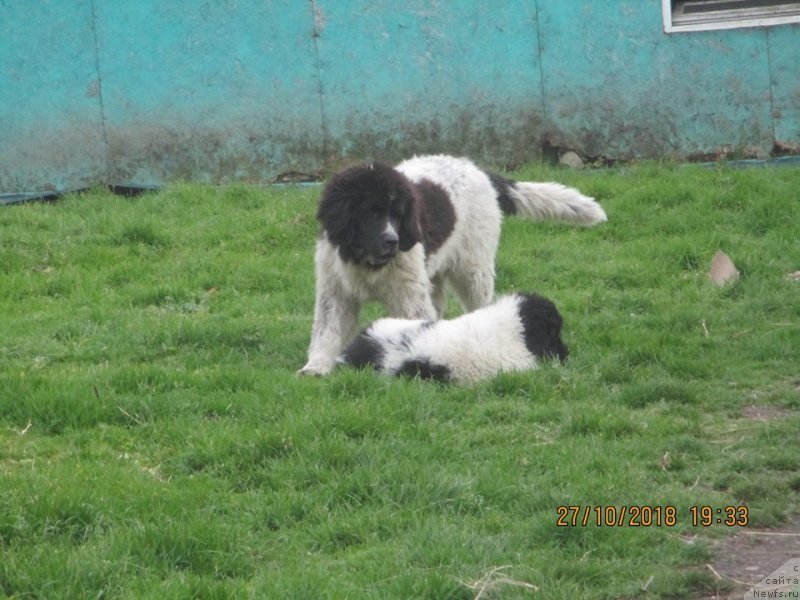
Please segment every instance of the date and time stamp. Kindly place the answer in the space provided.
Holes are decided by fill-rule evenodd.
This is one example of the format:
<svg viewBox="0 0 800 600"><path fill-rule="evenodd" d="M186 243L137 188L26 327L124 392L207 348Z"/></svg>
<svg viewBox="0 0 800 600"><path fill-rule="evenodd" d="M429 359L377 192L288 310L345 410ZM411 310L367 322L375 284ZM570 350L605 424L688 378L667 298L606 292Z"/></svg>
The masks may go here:
<svg viewBox="0 0 800 600"><path fill-rule="evenodd" d="M688 523L695 527L710 527L714 526L731 527L746 527L749 523L749 507L742 505L732 505L717 507L706 505L694 505L683 509L670 505L622 505L618 506L561 505L556 508L556 527L586 527L590 526L611 527L672 527Z"/></svg>

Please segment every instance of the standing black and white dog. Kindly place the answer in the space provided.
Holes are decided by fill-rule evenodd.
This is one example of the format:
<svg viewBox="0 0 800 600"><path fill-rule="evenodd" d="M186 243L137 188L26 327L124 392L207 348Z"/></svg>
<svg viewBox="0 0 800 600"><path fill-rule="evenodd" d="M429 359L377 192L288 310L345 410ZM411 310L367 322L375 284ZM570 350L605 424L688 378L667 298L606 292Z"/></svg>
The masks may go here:
<svg viewBox="0 0 800 600"><path fill-rule="evenodd" d="M483 171L467 159L441 155L415 157L394 167L377 163L354 166L335 174L323 189L317 216L322 226L315 254L316 294L315 314L307 363L299 373L321 376L330 372L345 344L356 332L361 304L374 299L383 303L393 318L436 320L443 314L446 298L443 284L448 282L468 312L491 303L494 294L495 260L503 215L519 214L534 220L557 220L580 225L593 225L607 220L604 210L592 199L575 190L556 183L517 182Z"/></svg>
<svg viewBox="0 0 800 600"><path fill-rule="evenodd" d="M537 368L541 360L555 358L565 361L569 351L560 338L562 317L551 301L536 295L519 293L500 298L494 303L451 320L428 321L387 318L374 321L354 339L337 361L359 368L370 367L383 374L418 376L423 378L464 383L473 383L501 372L520 371Z"/></svg>

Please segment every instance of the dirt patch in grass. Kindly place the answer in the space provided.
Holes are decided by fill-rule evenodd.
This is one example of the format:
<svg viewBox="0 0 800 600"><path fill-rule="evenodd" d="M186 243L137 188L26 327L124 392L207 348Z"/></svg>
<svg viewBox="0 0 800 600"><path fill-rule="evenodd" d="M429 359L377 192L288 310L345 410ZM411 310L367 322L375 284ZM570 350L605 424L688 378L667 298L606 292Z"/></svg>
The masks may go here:
<svg viewBox="0 0 800 600"><path fill-rule="evenodd" d="M705 598L724 599L742 598L743 594L791 559L800 557L800 515L797 515L784 526L779 528L748 529L737 532L717 542L714 548L715 561L706 566L720 583L720 591ZM742 408L742 417L755 421L773 421L789 415L789 411L780 407L751 405Z"/></svg>
<svg viewBox="0 0 800 600"><path fill-rule="evenodd" d="M742 414L747 419L758 421L769 421L781 418L790 414L788 410L779 407L771 406L761 406L752 405L742 408Z"/></svg>
<svg viewBox="0 0 800 600"><path fill-rule="evenodd" d="M741 598L745 592L791 559L800 557L800 514L782 528L744 530L726 537L714 547L715 561L709 566L725 591L706 598L723 599Z"/></svg>

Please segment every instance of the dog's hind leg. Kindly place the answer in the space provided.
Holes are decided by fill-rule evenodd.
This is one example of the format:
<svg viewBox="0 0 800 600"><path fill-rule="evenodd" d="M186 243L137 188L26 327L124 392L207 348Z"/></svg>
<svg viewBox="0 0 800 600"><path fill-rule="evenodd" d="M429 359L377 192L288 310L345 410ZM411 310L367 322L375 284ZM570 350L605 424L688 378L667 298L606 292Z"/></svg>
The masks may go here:
<svg viewBox="0 0 800 600"><path fill-rule="evenodd" d="M439 319L443 318L447 303L446 293L444 287L444 282L442 276L436 276L431 281L432 286L431 293L431 299Z"/></svg>
<svg viewBox="0 0 800 600"><path fill-rule="evenodd" d="M386 307L390 315L397 318L412 319L418 319L434 321L438 319L437 308L435 307L431 297L431 292L426 283L409 282L408 287L412 288L409 293L390 295L381 299Z"/></svg>
<svg viewBox="0 0 800 600"><path fill-rule="evenodd" d="M478 267L471 271L461 270L449 273L448 278L455 292L467 313L487 305L492 301L494 293L495 277L494 269L490 266L486 267Z"/></svg>

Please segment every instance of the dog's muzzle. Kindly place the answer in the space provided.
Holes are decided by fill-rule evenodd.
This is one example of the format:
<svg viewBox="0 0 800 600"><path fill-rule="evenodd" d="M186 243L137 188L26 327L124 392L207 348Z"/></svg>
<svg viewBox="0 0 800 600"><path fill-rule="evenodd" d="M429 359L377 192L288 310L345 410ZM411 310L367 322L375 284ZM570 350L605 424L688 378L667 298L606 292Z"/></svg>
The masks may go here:
<svg viewBox="0 0 800 600"><path fill-rule="evenodd" d="M378 253L369 255L366 259L367 264L374 268L378 268L383 266L391 260L397 253L399 246L399 237L393 228L389 227L381 233L377 247Z"/></svg>
<svg viewBox="0 0 800 600"><path fill-rule="evenodd" d="M395 254L399 246L399 235L391 228L387 228L381 235L379 247L382 256L386 256L390 258Z"/></svg>

